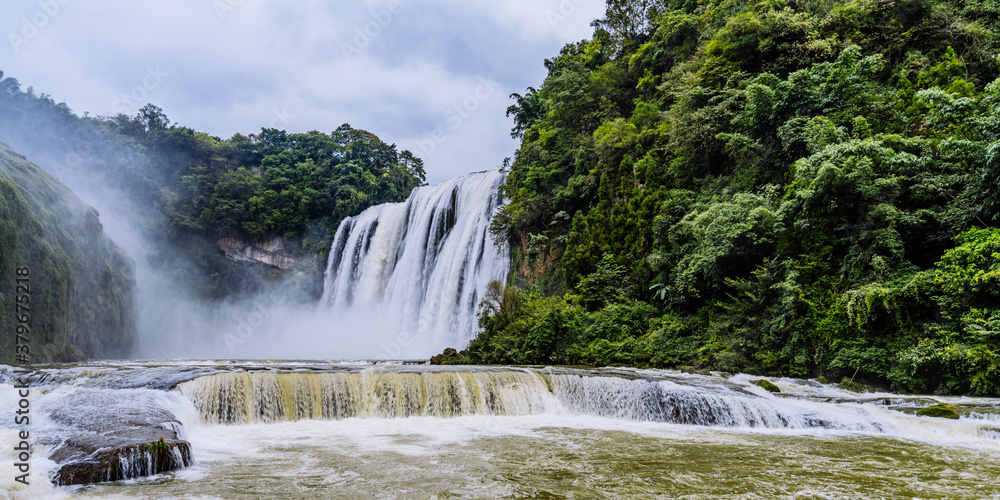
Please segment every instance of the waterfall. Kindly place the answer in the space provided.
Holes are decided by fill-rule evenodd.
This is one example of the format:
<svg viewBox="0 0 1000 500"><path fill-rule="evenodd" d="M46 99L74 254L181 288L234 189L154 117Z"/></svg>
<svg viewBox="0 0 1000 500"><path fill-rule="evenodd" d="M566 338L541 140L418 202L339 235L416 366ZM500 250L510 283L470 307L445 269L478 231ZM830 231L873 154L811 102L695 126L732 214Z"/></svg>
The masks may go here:
<svg viewBox="0 0 1000 500"><path fill-rule="evenodd" d="M497 246L487 231L492 217L501 202L499 190L505 178L499 170L472 174L415 190L404 203L373 206L359 215L343 220L336 232L329 256L321 302L338 321L338 327L351 335L383 340L380 358L419 357L428 356L449 347L464 347L475 335L478 305L489 282L494 279L503 279L510 267L509 257L504 249Z"/></svg>
<svg viewBox="0 0 1000 500"><path fill-rule="evenodd" d="M212 375L181 384L178 389L194 403L204 422L226 424L287 421L305 419L380 418L401 418L413 416L453 417L467 415L525 415L543 412L555 403L543 378L536 373L517 371L442 371L421 373L369 372L299 373L237 372Z"/></svg>
<svg viewBox="0 0 1000 500"><path fill-rule="evenodd" d="M246 441L245 453L262 454L277 463L295 464L300 443L311 453L333 446L345 462L374 435L410 446L414 436L432 448L439 448L438 439L453 443L455 430L471 442L483 437L490 450L521 442L531 454L536 438L542 444L554 431L559 447L597 434L605 444L624 439L640 443L648 437L679 442L706 439L746 441L755 448L762 444L796 442L803 435L805 454L839 441L849 457L855 446L867 446L887 437L890 451L915 442L960 449L973 463L984 462L975 454L1000 450L1000 399L850 393L834 385L805 380L771 379L782 391L775 395L756 385L758 377L741 374L704 376L673 371L618 368L431 366L393 362L368 364L305 361L276 364L270 361L95 362L74 366L45 365L32 372L0 366L0 405L15 408L21 395L14 385L21 378L33 380L30 436L42 461L31 469L59 486L141 478L198 465L200 475L206 470L226 470L245 456L232 453L232 443ZM917 409L942 402L957 405L962 418L955 420L916 416ZM0 484L0 499L14 482L8 475L7 486ZM765 463L774 456L765 451L754 463ZM16 427L10 419L0 429L7 431ZM256 472L261 462L245 462ZM340 451L341 439L354 442ZM913 454L926 454L931 448L921 447ZM711 429L726 431L713 439Z"/></svg>
<svg viewBox="0 0 1000 500"><path fill-rule="evenodd" d="M836 423L810 409L767 396L757 395L738 386L719 383L702 386L675 381L557 373L534 370L445 369L420 371L254 372L241 371L204 376L181 384L177 387L194 405L204 422L215 424L262 423L308 419L327 420L350 418L403 418L415 416L452 417L472 415L519 416L549 413L588 415L636 421L733 428L822 428L879 432L879 427L864 420L841 419Z"/></svg>
<svg viewBox="0 0 1000 500"><path fill-rule="evenodd" d="M566 406L578 413L622 419L692 425L727 427L805 428L820 427L836 427L833 423L795 408L777 404L770 400L720 387L706 389L665 380L631 380L613 377L595 377L563 374L549 375L553 392Z"/></svg>

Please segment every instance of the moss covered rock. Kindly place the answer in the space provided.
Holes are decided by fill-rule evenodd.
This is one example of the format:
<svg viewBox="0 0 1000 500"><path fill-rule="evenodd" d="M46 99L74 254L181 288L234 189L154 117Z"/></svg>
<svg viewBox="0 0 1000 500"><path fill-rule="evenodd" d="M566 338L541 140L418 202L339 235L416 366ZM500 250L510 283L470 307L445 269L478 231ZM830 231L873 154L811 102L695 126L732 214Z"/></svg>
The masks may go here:
<svg viewBox="0 0 1000 500"><path fill-rule="evenodd" d="M92 358L117 358L130 356L137 336L132 300L133 263L124 251L106 236L96 210L85 203L57 179L0 143L0 278L4 284L0 289L0 327L5 332L14 332L18 323L15 314L15 304L19 297L28 296L29 305L27 325L31 362L70 361ZM17 364L14 340L0 344L0 363ZM14 290L17 269L27 269L26 289Z"/></svg>
<svg viewBox="0 0 1000 500"><path fill-rule="evenodd" d="M144 477L185 468L192 463L190 442L162 438L151 445L139 444L99 448L85 460L71 462L60 467L53 478L53 483L61 486L116 481Z"/></svg>
<svg viewBox="0 0 1000 500"><path fill-rule="evenodd" d="M461 365L469 363L469 354L467 350L458 351L453 348L446 348L443 353L432 357L430 360L430 364L437 365Z"/></svg>
<svg viewBox="0 0 1000 500"><path fill-rule="evenodd" d="M773 393L777 393L781 392L779 388L776 385L769 381L764 379L759 379L754 384L765 389L766 390Z"/></svg>
<svg viewBox="0 0 1000 500"><path fill-rule="evenodd" d="M874 386L861 383L845 376L839 384L839 387L846 390L859 393L872 393L879 392L879 388Z"/></svg>
<svg viewBox="0 0 1000 500"><path fill-rule="evenodd" d="M940 403L935 405L921 409L917 413L917 415L922 416L939 418L960 419L956 406L954 405Z"/></svg>

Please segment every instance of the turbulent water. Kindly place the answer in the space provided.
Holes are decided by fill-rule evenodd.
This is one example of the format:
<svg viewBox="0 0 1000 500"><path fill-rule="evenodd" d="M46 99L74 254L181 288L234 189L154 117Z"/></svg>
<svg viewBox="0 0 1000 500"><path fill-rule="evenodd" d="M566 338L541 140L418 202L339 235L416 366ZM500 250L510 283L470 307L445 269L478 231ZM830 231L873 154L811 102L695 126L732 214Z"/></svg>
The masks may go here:
<svg viewBox="0 0 1000 500"><path fill-rule="evenodd" d="M754 385L757 378L744 375L701 376L663 370L470 367L436 367L393 364L216 362L98 363L42 368L31 375L40 382L32 388L32 434L36 440L30 488L12 482L12 472L0 477L0 498L177 498L1000 498L1000 399L857 394L812 381L771 379L783 392L773 395ZM55 487L43 480L59 466L45 457L95 419L112 429L137 417L166 422L191 444L192 466L173 472L98 485ZM961 420L918 417L915 410L939 401L959 405ZM13 471L14 430L4 419L0 470ZM0 371L0 402L8 409L17 404L9 368Z"/></svg>
<svg viewBox="0 0 1000 500"><path fill-rule="evenodd" d="M493 171L476 173L435 185L416 189L404 203L378 205L342 222L335 235L326 272L322 303L331 309L339 324L362 329L364 335L382 339L382 358L427 357L449 346L462 347L473 338L477 308L489 281L504 278L510 266L509 257L494 242L488 232L491 217L501 203L499 188L504 180L503 172Z"/></svg>

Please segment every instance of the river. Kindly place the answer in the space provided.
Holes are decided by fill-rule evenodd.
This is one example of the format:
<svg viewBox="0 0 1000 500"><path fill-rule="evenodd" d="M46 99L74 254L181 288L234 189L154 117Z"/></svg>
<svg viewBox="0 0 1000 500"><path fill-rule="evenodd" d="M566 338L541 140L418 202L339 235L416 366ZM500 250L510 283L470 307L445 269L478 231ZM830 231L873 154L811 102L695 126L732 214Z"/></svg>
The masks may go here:
<svg viewBox="0 0 1000 500"><path fill-rule="evenodd" d="M0 400L6 409L17 407L16 376L32 376L31 398L31 486L14 483L18 425L4 418L0 497L58 499L85 498L404 498L1000 498L1000 399L855 393L815 381L771 378L782 392L772 394L754 384L760 377L724 374L700 375L664 370L545 368L541 367L434 367L399 363L223 361L119 362L40 366L28 374L3 367ZM119 436L139 415L154 415L151 421L170 420L180 439L190 444L191 465L179 470L100 484L55 486L48 480L62 464L46 458L63 443L87 436ZM915 416L915 410L937 402L958 405L960 420Z"/></svg>

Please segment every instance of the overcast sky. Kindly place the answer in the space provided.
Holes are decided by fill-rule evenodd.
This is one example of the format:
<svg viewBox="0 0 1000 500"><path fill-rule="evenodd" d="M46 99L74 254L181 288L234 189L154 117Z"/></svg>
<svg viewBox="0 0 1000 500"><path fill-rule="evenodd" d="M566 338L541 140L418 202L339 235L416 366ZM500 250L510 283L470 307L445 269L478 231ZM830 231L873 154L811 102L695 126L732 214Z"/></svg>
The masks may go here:
<svg viewBox="0 0 1000 500"><path fill-rule="evenodd" d="M0 33L5 34L0 50L0 71L71 107L77 114L108 115L123 112L132 115L148 101L160 106L172 121L224 138L269 126L294 132L316 130L330 132L343 123L368 130L424 159L430 183L476 171L496 168L517 146L509 136L511 121L505 115L509 94L540 85L545 75L543 60L557 55L562 46L591 36L590 22L603 14L604 0L365 0L361 1L169 0L5 0L0 8Z"/></svg>

